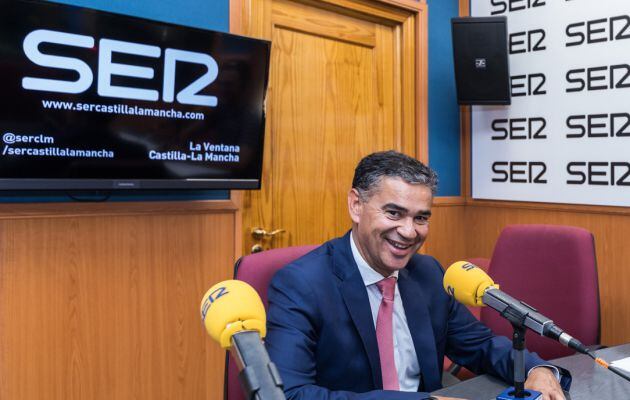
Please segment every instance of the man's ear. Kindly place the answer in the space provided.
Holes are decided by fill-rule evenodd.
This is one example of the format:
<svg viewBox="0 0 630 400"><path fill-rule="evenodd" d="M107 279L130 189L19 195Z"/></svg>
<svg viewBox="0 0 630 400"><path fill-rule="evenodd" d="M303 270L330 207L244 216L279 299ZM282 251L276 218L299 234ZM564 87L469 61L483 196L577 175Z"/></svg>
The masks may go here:
<svg viewBox="0 0 630 400"><path fill-rule="evenodd" d="M348 207L351 220L352 219L353 223L358 224L360 220L360 216L363 208L363 203L360 198L358 191L353 187L348 194Z"/></svg>

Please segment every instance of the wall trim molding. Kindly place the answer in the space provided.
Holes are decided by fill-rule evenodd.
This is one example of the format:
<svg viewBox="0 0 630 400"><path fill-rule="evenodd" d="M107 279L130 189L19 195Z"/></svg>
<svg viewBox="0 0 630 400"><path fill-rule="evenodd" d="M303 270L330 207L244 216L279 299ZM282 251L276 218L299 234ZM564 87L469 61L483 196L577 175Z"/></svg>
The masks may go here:
<svg viewBox="0 0 630 400"><path fill-rule="evenodd" d="M626 207L606 206L579 205L575 204L543 203L494 200L480 200L467 197L465 205L470 207L483 208L512 209L534 210L543 211L553 211L583 214L612 215L630 215L630 208Z"/></svg>
<svg viewBox="0 0 630 400"><path fill-rule="evenodd" d="M433 207L442 207L463 206L467 205L466 198L462 196L444 196L442 197L434 197L433 202Z"/></svg>
<svg viewBox="0 0 630 400"><path fill-rule="evenodd" d="M0 204L0 220L7 220L41 218L99 217L105 216L156 215L197 214L232 213L238 213L240 207L235 196L231 194L231 200L202 200L180 201L170 201L118 202L86 203L77 202L59 203L6 203Z"/></svg>

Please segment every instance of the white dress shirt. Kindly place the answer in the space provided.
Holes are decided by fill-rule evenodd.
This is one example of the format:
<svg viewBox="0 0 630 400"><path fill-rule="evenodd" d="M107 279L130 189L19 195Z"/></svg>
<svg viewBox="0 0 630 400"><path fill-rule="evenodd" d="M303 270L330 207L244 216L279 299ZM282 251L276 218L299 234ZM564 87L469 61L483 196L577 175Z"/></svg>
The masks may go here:
<svg viewBox="0 0 630 400"><path fill-rule="evenodd" d="M407 321L397 282L395 288L393 318L394 352L395 363L397 370L400 391L417 392L420 381L420 368ZM355 261L367 290L374 326L376 327L378 312L382 299L382 295L376 284L376 283L385 278L369 266L360 253L354 241L352 231L350 237L351 250ZM559 382L560 380L560 374L558 369L552 365L543 365L530 369L527 373L528 376L535 369L539 367L546 367L551 369ZM395 271L391 276L398 278L398 271Z"/></svg>
<svg viewBox="0 0 630 400"><path fill-rule="evenodd" d="M393 320L394 352L394 359L397 370L400 391L417 392L420 381L420 368L407 321L399 290L396 283L394 297ZM376 328L376 323L379 309L382 299L382 295L376 284L378 282L385 278L369 266L360 253L356 246L351 232L350 238L352 253L355 261L367 290L374 325ZM391 276L398 278L398 271L395 271Z"/></svg>

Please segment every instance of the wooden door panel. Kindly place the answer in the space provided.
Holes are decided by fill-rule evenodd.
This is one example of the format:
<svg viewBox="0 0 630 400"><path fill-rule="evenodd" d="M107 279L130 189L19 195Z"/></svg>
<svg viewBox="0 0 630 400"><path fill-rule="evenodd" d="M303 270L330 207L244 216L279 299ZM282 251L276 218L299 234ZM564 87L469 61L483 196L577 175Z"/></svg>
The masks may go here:
<svg viewBox="0 0 630 400"><path fill-rule="evenodd" d="M272 41L271 75L267 100L267 125L263 181L261 191L245 193L243 214L244 228L244 252L248 253L255 242L250 235L251 228L286 229L285 234L261 242L265 248L319 243L344 233L350 226L346 203L347 192L350 187L354 166L361 157L376 150L395 149L416 155L415 132L418 126L415 122L415 114L403 110L415 110L415 72L407 69L416 63L414 46L409 47L409 31L414 32L413 12L377 7L367 13L364 2L343 1L307 2L282 0L254 2L253 13L268 19L267 24L252 24L254 33ZM352 2L357 8L348 7Z"/></svg>
<svg viewBox="0 0 630 400"><path fill-rule="evenodd" d="M345 231L349 225L344 198L351 183L353 168L360 157L373 150L394 147L393 135L384 135L380 132L393 132L392 126L382 126L391 121L391 107L382 107L382 104L392 103L391 99L379 101L379 91L374 48L277 27L273 37L275 68L273 77L274 87L274 102L271 120L271 143L273 155L284 161L273 163L272 184L274 191L273 219L279 227L286 228L288 233L278 238L277 246L322 242ZM309 54L319 54L318 62L313 63Z"/></svg>
<svg viewBox="0 0 630 400"><path fill-rule="evenodd" d="M346 41L357 44L362 44L368 47L375 47L375 34L374 23L337 14L331 11L324 10L313 7L309 7L289 1L278 0L274 3L271 16L273 28L286 28L330 38L336 40Z"/></svg>

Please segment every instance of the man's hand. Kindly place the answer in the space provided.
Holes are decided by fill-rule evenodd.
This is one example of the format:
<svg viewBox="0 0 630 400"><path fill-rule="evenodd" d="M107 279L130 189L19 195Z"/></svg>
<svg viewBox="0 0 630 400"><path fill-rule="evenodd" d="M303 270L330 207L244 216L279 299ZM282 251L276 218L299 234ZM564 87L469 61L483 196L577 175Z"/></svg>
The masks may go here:
<svg viewBox="0 0 630 400"><path fill-rule="evenodd" d="M531 371L525 383L525 388L538 391L543 394L543 400L566 400L561 387L553 372L548 368L542 366Z"/></svg>

